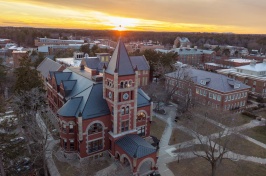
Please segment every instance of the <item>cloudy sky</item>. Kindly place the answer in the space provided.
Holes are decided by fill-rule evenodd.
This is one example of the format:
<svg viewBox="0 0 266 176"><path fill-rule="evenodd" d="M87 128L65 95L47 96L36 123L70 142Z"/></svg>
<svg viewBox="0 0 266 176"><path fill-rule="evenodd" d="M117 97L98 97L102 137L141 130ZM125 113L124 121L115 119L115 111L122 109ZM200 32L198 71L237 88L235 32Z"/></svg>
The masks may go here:
<svg viewBox="0 0 266 176"><path fill-rule="evenodd" d="M246 33L253 33L266 34L266 0L0 0L0 26L20 26L43 27L69 28L92 29L117 29L119 25L128 30L160 31L201 32L223 32Z"/></svg>

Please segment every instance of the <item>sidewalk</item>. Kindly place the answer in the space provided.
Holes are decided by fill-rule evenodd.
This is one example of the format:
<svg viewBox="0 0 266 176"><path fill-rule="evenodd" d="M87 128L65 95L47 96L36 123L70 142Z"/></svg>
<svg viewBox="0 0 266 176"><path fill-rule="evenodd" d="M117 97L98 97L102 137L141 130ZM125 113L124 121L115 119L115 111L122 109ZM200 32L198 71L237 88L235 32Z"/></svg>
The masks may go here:
<svg viewBox="0 0 266 176"><path fill-rule="evenodd" d="M59 140L54 140L54 139L50 132L47 128L45 124L39 114L37 112L36 116L36 120L38 124L38 125L42 131L45 138L47 137L47 140L45 148L46 148L45 154L46 158L47 165L49 172L51 176L60 176L60 174L55 164L52 156L53 152L53 150L54 146L60 142Z"/></svg>

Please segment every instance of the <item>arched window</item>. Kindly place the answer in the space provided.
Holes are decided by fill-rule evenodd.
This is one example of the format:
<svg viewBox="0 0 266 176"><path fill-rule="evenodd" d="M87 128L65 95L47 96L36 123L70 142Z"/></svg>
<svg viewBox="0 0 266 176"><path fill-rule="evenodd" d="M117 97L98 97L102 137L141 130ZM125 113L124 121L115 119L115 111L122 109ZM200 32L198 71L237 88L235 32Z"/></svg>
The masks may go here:
<svg viewBox="0 0 266 176"><path fill-rule="evenodd" d="M91 125L88 131L88 135L96 133L104 131L103 130L103 126L99 123L95 123Z"/></svg>
<svg viewBox="0 0 266 176"><path fill-rule="evenodd" d="M125 112L127 114L129 114L129 106L127 106Z"/></svg>
<svg viewBox="0 0 266 176"><path fill-rule="evenodd" d="M128 84L127 80L126 82L125 80L125 85L124 86L125 88L129 87Z"/></svg>
<svg viewBox="0 0 266 176"><path fill-rule="evenodd" d="M124 82L121 82L120 84L120 88L124 88Z"/></svg>
<svg viewBox="0 0 266 176"><path fill-rule="evenodd" d="M144 112L140 112L137 116L137 121L141 121L144 120L142 121L146 120L146 114Z"/></svg>
<svg viewBox="0 0 266 176"><path fill-rule="evenodd" d="M121 114L124 115L125 113L125 108L123 107L121 111Z"/></svg>

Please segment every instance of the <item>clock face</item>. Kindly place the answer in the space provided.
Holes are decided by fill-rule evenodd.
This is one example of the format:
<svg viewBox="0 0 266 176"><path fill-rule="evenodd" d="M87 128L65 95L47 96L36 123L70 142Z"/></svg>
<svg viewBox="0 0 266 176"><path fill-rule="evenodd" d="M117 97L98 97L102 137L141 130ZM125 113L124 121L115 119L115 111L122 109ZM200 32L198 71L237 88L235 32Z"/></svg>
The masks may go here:
<svg viewBox="0 0 266 176"><path fill-rule="evenodd" d="M129 96L128 93L124 93L123 95L123 99L126 100L130 97Z"/></svg>
<svg viewBox="0 0 266 176"><path fill-rule="evenodd" d="M108 95L111 100L112 97L112 92L108 92L110 93Z"/></svg>

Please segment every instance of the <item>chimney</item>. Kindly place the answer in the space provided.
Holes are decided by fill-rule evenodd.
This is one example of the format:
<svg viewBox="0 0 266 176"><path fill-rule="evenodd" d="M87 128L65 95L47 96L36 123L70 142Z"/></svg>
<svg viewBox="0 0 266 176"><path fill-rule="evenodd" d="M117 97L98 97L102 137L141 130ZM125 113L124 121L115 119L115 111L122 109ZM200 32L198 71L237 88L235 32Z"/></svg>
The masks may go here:
<svg viewBox="0 0 266 176"><path fill-rule="evenodd" d="M80 66L80 70L85 70L85 67L82 63Z"/></svg>

